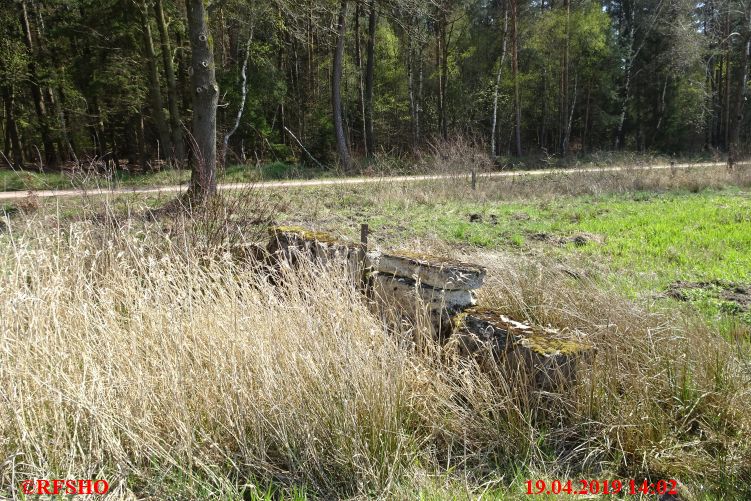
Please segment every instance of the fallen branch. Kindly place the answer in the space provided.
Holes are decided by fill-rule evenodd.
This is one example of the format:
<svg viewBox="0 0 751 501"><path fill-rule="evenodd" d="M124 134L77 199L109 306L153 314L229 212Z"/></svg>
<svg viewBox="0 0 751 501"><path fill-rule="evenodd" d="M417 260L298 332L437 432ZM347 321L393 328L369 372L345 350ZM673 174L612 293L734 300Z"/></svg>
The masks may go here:
<svg viewBox="0 0 751 501"><path fill-rule="evenodd" d="M285 131L289 133L292 138L296 141L301 148L307 155L310 159L314 161L320 168L325 170L325 167L306 149L302 143L294 134L290 129L284 126Z"/></svg>

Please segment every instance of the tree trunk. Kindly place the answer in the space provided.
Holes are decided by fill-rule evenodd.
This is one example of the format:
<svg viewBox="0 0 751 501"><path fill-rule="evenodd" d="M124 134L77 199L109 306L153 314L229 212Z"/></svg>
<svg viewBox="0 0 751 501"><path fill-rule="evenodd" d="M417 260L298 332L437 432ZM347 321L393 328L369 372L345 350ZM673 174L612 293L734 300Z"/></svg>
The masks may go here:
<svg viewBox="0 0 751 501"><path fill-rule="evenodd" d="M137 122L137 140L138 144L139 164L142 172L148 172L148 160L145 147L145 141L144 122L143 115L142 113Z"/></svg>
<svg viewBox="0 0 751 501"><path fill-rule="evenodd" d="M583 130L582 139L582 152L589 152L591 142L590 137L590 121L591 99L591 91L592 81L588 79L587 86L587 93L585 113Z"/></svg>
<svg viewBox="0 0 751 501"><path fill-rule="evenodd" d="M512 58L512 75L514 87L515 132L515 152L517 156L522 157L521 128L521 108L518 72L518 0L511 0L511 18Z"/></svg>
<svg viewBox="0 0 751 501"><path fill-rule="evenodd" d="M496 80L494 92L493 109L491 135L491 149L490 147L491 158L495 158L497 154L496 145L497 116L499 93L503 67L505 62L507 45L508 23L508 10L506 7L504 17L504 26L502 47L498 71L496 76Z"/></svg>
<svg viewBox="0 0 751 501"><path fill-rule="evenodd" d="M38 121L44 149L45 157L44 161L47 167L55 167L58 163L58 159L49 125L46 108L44 102L41 87L39 84L36 61L39 59L36 52L28 16L26 1L21 1L21 21L24 32L24 41L31 55L28 66L30 75L30 87L33 100Z"/></svg>
<svg viewBox="0 0 751 501"><path fill-rule="evenodd" d="M346 139L344 128L342 112L341 84L343 69L343 63L345 43L346 25L347 0L342 0L340 11L338 16L337 43L333 62L332 95L333 118L334 124L337 148L341 163L345 171L349 171L352 167L352 163Z"/></svg>
<svg viewBox="0 0 751 501"><path fill-rule="evenodd" d="M376 32L377 24L377 16L375 0L371 0L369 17L368 30L367 59L365 81L365 125L366 133L367 155L370 156L375 152L375 143L373 123L373 97L374 87L375 53Z"/></svg>
<svg viewBox="0 0 751 501"><path fill-rule="evenodd" d="M625 132L624 128L628 107L631 97L630 92L633 61L630 56L626 62L625 79L623 95L621 102L621 106L615 141L615 149L620 150L624 148L625 144Z"/></svg>
<svg viewBox="0 0 751 501"><path fill-rule="evenodd" d="M78 155L77 144L74 138L71 134L71 132L74 128L71 123L70 114L68 111L66 96L62 85L58 85L58 90L60 106L61 120L61 124L63 128L63 136L71 158L77 163L79 162Z"/></svg>
<svg viewBox="0 0 751 501"><path fill-rule="evenodd" d="M560 136L560 153L566 156L568 148L568 136L570 129L569 125L570 121L569 116L569 58L570 36L570 4L569 0L563 0L563 6L566 10L565 42L561 76L561 92L560 115L561 119Z"/></svg>
<svg viewBox="0 0 751 501"><path fill-rule="evenodd" d="M446 90L448 78L448 68L447 25L446 14L444 10L441 15L437 36L436 56L438 68L439 114L439 127L441 136L444 140L448 140L448 131L446 107Z"/></svg>
<svg viewBox="0 0 751 501"><path fill-rule="evenodd" d="M576 106L578 89L578 76L575 71L573 95L572 101L570 105L570 110L567 110L567 119L565 125L564 123L565 128L562 147L564 154L568 152L573 121L574 114Z"/></svg>
<svg viewBox="0 0 751 501"><path fill-rule="evenodd" d="M407 57L408 90L408 94L412 129L412 140L413 148L416 143L415 125L416 121L416 106L414 86L414 43L412 35L409 34Z"/></svg>
<svg viewBox="0 0 751 501"><path fill-rule="evenodd" d="M357 0L354 17L355 51L356 66L358 71L358 85L359 111L361 115L361 121L362 131L361 129L363 149L367 156L368 152L367 134L365 104L365 89L361 39L360 18L361 20L361 1Z"/></svg>
<svg viewBox="0 0 751 501"><path fill-rule="evenodd" d="M415 126L416 142L415 147L419 146L421 139L421 113L423 109L422 106L424 94L424 45L421 44L418 59L419 63L418 78L418 90L416 104L416 121Z"/></svg>
<svg viewBox="0 0 751 501"><path fill-rule="evenodd" d="M160 38L161 49L167 86L169 117L171 132L172 145L174 149L173 160L180 162L185 161L185 145L179 106L179 97L173 61L172 60L172 52L168 29L165 18L162 0L156 0L154 7Z"/></svg>
<svg viewBox="0 0 751 501"><path fill-rule="evenodd" d="M723 141L724 147L729 153L731 148L731 133L733 114L731 110L731 63L732 59L731 52L731 33L730 10L728 5L725 18L726 28L725 26L726 55L725 74L724 81L725 85L724 94L724 123L723 121L724 132Z"/></svg>
<svg viewBox="0 0 751 501"><path fill-rule="evenodd" d="M232 129L224 136L222 154L221 164L223 168L226 167L226 157L230 139L240 126L247 98L248 85L247 84L247 70L251 45L253 37L253 29L252 29L246 45L246 51L241 71L241 101L235 118L235 122Z"/></svg>
<svg viewBox="0 0 751 501"><path fill-rule="evenodd" d="M192 129L194 156L190 190L190 197L197 201L203 201L216 192L216 148L217 126L216 119L219 89L215 76L215 68L213 52L213 44L209 29L209 22L204 0L186 0L188 15L188 27L191 50L193 109Z"/></svg>
<svg viewBox="0 0 751 501"><path fill-rule="evenodd" d="M751 27L749 27L749 31L746 35L742 48L741 64L738 71L734 110L731 125L731 131L729 139L728 156L728 164L731 169L738 159L739 155L740 130L743 122L743 111L747 90L748 84L749 62L751 58ZM751 12L748 12L749 23L751 23Z"/></svg>
<svg viewBox="0 0 751 501"><path fill-rule="evenodd" d="M13 90L9 85L3 88L3 96L6 118L6 133L9 144L6 144L12 154L13 163L15 167L22 168L24 163L23 151L19 137L17 125L14 114L14 107Z"/></svg>
<svg viewBox="0 0 751 501"><path fill-rule="evenodd" d="M408 70L409 76L408 83L408 87L410 102L410 111L412 119L412 147L416 150L420 141L420 117L423 80L423 64L422 60L424 47L422 43L419 43L419 50L415 50L415 44L414 35L410 33Z"/></svg>
<svg viewBox="0 0 751 501"><path fill-rule="evenodd" d="M69 144L65 114L62 105L56 98L52 87L48 85L41 87L43 94L43 99L47 113L47 117L48 125L57 143L56 158L57 162L70 160L69 149L65 146ZM45 43L44 22L39 3L31 1L30 8L31 17L36 19L35 24L36 43L34 49L34 54L38 61L50 61L51 55ZM51 71L50 79L61 81L57 75L54 66L47 71ZM57 130L61 131L57 135L53 132Z"/></svg>
<svg viewBox="0 0 751 501"><path fill-rule="evenodd" d="M622 22L625 26L624 30L627 37L627 52L624 71L624 80L623 93L621 98L619 119L616 131L615 140L615 150L623 149L625 145L625 132L624 128L628 109L628 105L631 99L631 83L633 67L636 56L635 45L635 22L633 10L622 13Z"/></svg>
<svg viewBox="0 0 751 501"><path fill-rule="evenodd" d="M151 31L147 1L143 0L141 6L142 34L146 58L148 72L149 98L152 115L158 133L160 145L159 152L163 152L166 158L171 158L172 148L169 131L165 117L161 92L157 62Z"/></svg>

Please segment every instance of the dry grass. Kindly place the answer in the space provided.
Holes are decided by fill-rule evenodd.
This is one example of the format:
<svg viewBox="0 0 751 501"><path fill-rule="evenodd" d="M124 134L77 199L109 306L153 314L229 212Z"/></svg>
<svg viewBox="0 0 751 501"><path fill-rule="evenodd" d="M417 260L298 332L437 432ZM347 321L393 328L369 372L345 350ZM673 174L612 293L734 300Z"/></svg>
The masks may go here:
<svg viewBox="0 0 751 501"><path fill-rule="evenodd" d="M588 195L594 196L645 191L680 191L697 192L728 187L751 187L751 164L746 164L731 171L722 166L712 167L692 167L677 169L673 172L669 169L643 169L635 165L615 166L624 170L589 170L585 172L560 170L553 173L539 175L529 174L505 177L490 177L482 173L478 174L477 189L472 191L468 167L458 171L466 174L465 178L431 181L409 184L385 182L367 186L370 196L381 203L388 200L403 203L436 200L471 200L475 202L506 200L521 200Z"/></svg>
<svg viewBox="0 0 751 501"><path fill-rule="evenodd" d="M369 309L342 270L304 266L297 270L282 269L271 279L261 267L237 264L217 246L215 253L186 236L165 233L159 223L137 220L61 223L57 216L42 213L12 223L0 241L0 497L13 495L21 480L29 478L107 478L116 497L235 498L261 493L270 485L283 489L301 488L310 498L411 498L424 491L452 498L487 492L523 498L518 479L543 474L561 478L678 478L695 491L725 498L751 496L751 390L747 344L731 345L697 317L670 312L652 312L594 284L574 280L549 265L510 256L474 254L468 257L490 267L490 278L482 297L487 304L503 307L510 315L583 332L599 351L572 392L562 395L533 395L432 345L418 351L406 340L426 337L425 331L390 332Z"/></svg>

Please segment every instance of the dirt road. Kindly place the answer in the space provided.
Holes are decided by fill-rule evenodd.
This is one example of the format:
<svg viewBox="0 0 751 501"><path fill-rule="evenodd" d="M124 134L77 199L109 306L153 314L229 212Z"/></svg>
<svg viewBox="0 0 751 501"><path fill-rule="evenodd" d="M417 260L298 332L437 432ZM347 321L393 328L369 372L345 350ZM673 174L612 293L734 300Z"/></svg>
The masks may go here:
<svg viewBox="0 0 751 501"><path fill-rule="evenodd" d="M239 190L253 187L257 189L276 189L306 187L339 186L387 183L406 183L439 180L462 179L470 180L470 173L448 174L378 177L363 177L328 179L272 181L253 183L228 183L219 185L219 190ZM709 163L680 164L672 165L666 164L632 167L594 167L590 168L550 169L485 173L478 174L478 179L490 179L510 177L539 176L554 174L601 173L609 172L663 170L676 169L725 167L726 163ZM174 185L170 186L130 188L75 190L45 190L33 191L34 196L41 198L133 194L158 194L181 193L187 189L187 185ZM0 201L6 201L25 198L31 193L27 191L12 191L10 192L0 192ZM749 165L749 162L736 164L736 168L742 165Z"/></svg>

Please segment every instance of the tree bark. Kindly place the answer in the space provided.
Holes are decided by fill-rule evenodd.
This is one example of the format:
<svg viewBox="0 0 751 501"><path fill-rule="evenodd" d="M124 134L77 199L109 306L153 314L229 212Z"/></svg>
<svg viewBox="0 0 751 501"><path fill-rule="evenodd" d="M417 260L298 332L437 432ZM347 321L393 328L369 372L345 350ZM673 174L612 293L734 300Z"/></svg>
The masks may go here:
<svg viewBox="0 0 751 501"><path fill-rule="evenodd" d="M47 113L48 125L52 132L53 138L57 143L56 158L57 162L66 161L70 159L69 150L66 145L70 143L68 136L64 110L62 105L56 97L53 88L49 84L39 88L43 90L43 99ZM35 24L36 43L34 48L36 60L46 61L50 61L51 55L45 43L44 22L41 9L39 3L31 1L30 8L31 17L36 19ZM51 69L52 75L49 77L53 80L60 80L59 76L55 75L54 64ZM54 131L60 131L56 135Z"/></svg>
<svg viewBox="0 0 751 501"><path fill-rule="evenodd" d="M172 60L172 52L168 29L164 13L163 4L163 0L156 0L154 7L160 39L161 49L167 86L168 106L172 145L174 150L173 159L178 162L183 162L185 159L185 145L179 106L179 96L173 61Z"/></svg>
<svg viewBox="0 0 751 501"><path fill-rule="evenodd" d="M751 57L751 26L749 26L742 48L741 63L739 67L735 92L735 100L734 111L731 123L731 130L729 139L728 156L728 164L731 169L738 159L740 142L740 131L743 121L743 111L746 98L748 83L749 64ZM751 11L748 14L748 22L751 23Z"/></svg>
<svg viewBox="0 0 751 501"><path fill-rule="evenodd" d="M423 103L424 91L424 47L421 43L418 58L419 63L418 76L418 89L416 103L416 121L415 126L416 142L416 146L419 146L421 139L421 126L422 122L421 115Z"/></svg>
<svg viewBox="0 0 751 501"><path fill-rule="evenodd" d="M374 82L375 60L375 50L377 19L375 0L371 0L369 17L368 30L367 56L365 82L365 118L366 140L367 147L366 154L370 157L375 150L375 142L373 122L373 104Z"/></svg>
<svg viewBox="0 0 751 501"><path fill-rule="evenodd" d="M344 128L342 112L341 86L346 30L346 26L347 0L342 0L340 11L338 17L337 42L333 64L332 93L332 97L333 117L337 148L340 160L345 171L349 171L352 166L352 162L347 143Z"/></svg>
<svg viewBox="0 0 751 501"><path fill-rule="evenodd" d="M565 44L564 48L561 79L561 92L560 115L561 119L560 152L562 155L566 155L568 151L568 138L570 129L569 106L569 58L570 36L570 4L569 0L563 0L563 6L566 10Z"/></svg>
<svg viewBox="0 0 751 501"><path fill-rule="evenodd" d="M415 125L416 121L416 106L414 86L414 44L412 35L409 34L407 57L408 90L408 94L412 129L412 140L413 148L416 143Z"/></svg>
<svg viewBox="0 0 751 501"><path fill-rule="evenodd" d="M444 140L448 140L448 131L446 107L446 95L448 76L448 58L447 23L446 12L443 11L440 18L437 35L436 54L436 63L438 67L438 102L439 128L441 136Z"/></svg>
<svg viewBox="0 0 751 501"><path fill-rule="evenodd" d="M515 152L518 157L522 157L521 128L521 108L518 72L518 0L511 0L511 18L512 58L512 75L514 87L515 132L514 130L515 142Z"/></svg>
<svg viewBox="0 0 751 501"><path fill-rule="evenodd" d="M215 75L215 68L213 52L213 44L209 29L209 22L204 0L186 0L188 15L188 28L191 50L192 83L193 103L192 136L194 156L189 196L194 200L201 201L216 193L216 149L217 127L216 119L219 90Z"/></svg>
<svg viewBox="0 0 751 501"><path fill-rule="evenodd" d="M496 145L497 116L500 84L502 75L502 70L505 62L507 45L508 25L508 8L505 8L504 19L504 26L502 47L498 71L496 76L496 80L494 92L493 109L491 135L491 149L490 147L491 158L495 158L497 154Z"/></svg>
<svg viewBox="0 0 751 501"><path fill-rule="evenodd" d="M148 71L149 95L149 100L152 111L152 117L156 126L160 144L159 151L164 153L165 158L171 158L172 148L169 131L164 113L157 61L157 57L155 52L148 13L148 9L147 0L142 0L141 7L142 35L144 46Z"/></svg>
<svg viewBox="0 0 751 501"><path fill-rule="evenodd" d="M361 1L357 0L354 17L355 51L356 65L358 72L358 85L359 111L361 114L362 137L363 149L367 155L368 151L365 102L365 87L363 65L360 22L361 14Z"/></svg>
<svg viewBox="0 0 751 501"><path fill-rule="evenodd" d="M235 122L231 130L224 136L221 163L222 167L226 167L226 157L230 139L240 126L247 98L248 85L247 84L247 70L251 45L253 37L253 29L252 29L246 45L246 51L241 71L241 101L235 118Z"/></svg>
<svg viewBox="0 0 751 501"><path fill-rule="evenodd" d="M620 150L624 148L625 144L625 133L624 129L627 113L629 103L631 99L631 82L633 65L635 57L633 53L634 39L635 37L633 23L629 29L629 53L626 60L625 77L620 113L615 140L615 149Z"/></svg>
<svg viewBox="0 0 751 501"><path fill-rule="evenodd" d="M21 1L21 21L24 32L24 41L31 55L28 66L30 75L30 87L37 117L45 155L45 160L46 167L55 167L58 163L57 153L55 149L49 125L47 113L43 98L41 86L39 84L36 62L38 58L30 26L27 8L26 1Z"/></svg>
<svg viewBox="0 0 751 501"><path fill-rule="evenodd" d="M3 88L3 96L6 118L6 134L8 138L8 144L12 157L14 166L19 168L23 167L24 161L23 151L20 140L17 126L14 114L14 105L13 90L9 85Z"/></svg>

